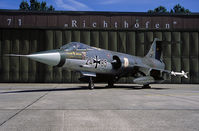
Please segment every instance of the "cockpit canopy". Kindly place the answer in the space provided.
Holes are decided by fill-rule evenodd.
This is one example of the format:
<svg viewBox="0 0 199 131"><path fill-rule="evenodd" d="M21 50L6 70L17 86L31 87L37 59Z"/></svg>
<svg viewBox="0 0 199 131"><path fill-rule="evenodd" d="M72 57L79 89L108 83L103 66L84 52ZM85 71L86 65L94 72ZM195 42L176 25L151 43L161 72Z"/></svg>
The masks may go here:
<svg viewBox="0 0 199 131"><path fill-rule="evenodd" d="M59 48L65 50L70 51L80 49L89 49L90 47L90 46L77 42L71 42L67 44L62 46L62 47Z"/></svg>

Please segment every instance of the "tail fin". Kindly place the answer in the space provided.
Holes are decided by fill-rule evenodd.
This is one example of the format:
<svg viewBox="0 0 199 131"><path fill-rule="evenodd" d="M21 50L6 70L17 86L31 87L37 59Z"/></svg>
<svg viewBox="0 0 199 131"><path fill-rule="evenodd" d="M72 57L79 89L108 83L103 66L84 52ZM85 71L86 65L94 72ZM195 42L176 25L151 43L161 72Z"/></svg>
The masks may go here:
<svg viewBox="0 0 199 131"><path fill-rule="evenodd" d="M157 41L159 41L158 37L157 39L156 37L153 42L149 51L145 57L153 58L159 60L160 60L161 56L161 46L157 46Z"/></svg>

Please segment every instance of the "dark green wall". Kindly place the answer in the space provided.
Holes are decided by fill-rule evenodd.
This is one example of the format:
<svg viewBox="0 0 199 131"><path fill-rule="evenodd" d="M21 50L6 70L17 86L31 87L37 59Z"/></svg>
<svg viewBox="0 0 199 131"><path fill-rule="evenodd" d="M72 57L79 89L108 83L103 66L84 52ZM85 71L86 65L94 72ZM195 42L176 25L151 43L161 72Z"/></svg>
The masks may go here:
<svg viewBox="0 0 199 131"><path fill-rule="evenodd" d="M6 57L2 55L7 54L27 54L35 52L44 50L48 50L58 48L62 45L72 41L76 41L84 43L89 45L111 50L116 51L122 52L134 55L143 56L147 53L149 49L154 38L157 37L164 41L162 45L163 49L163 53L164 61L166 64L166 69L170 70L179 71L184 70L190 72L190 76L189 79L186 79L178 77L169 77L168 83L199 83L199 52L198 54L199 46L199 36L198 32L187 32L185 31L181 32L155 31L132 31L100 30L24 30L20 29L16 30L6 29L0 29L0 49L1 53L0 66L0 82L68 82L77 82L80 75L79 73L63 70L60 68L55 68L29 60L25 58L11 57ZM120 82L132 82L132 78L125 78L120 80Z"/></svg>

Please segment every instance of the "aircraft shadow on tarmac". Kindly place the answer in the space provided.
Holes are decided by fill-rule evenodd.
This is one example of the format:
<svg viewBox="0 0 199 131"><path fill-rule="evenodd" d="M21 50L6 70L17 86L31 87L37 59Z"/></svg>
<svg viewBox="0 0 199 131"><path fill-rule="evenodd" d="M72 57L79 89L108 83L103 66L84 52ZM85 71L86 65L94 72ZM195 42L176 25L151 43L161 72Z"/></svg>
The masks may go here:
<svg viewBox="0 0 199 131"><path fill-rule="evenodd" d="M39 92L49 92L53 91L51 92L60 91L72 91L85 90L89 90L88 86L78 86L80 87L66 88L61 88L45 89L33 89L21 90L13 91L1 92L0 94L15 93L24 93ZM118 86L110 87L104 86L106 87L102 86L98 86L93 90L108 89L106 90L111 89L119 89L134 90L142 90L146 89L146 88L142 88L142 86ZM154 88L153 87L151 88L147 88L149 90L167 90L170 88L156 88L158 87Z"/></svg>

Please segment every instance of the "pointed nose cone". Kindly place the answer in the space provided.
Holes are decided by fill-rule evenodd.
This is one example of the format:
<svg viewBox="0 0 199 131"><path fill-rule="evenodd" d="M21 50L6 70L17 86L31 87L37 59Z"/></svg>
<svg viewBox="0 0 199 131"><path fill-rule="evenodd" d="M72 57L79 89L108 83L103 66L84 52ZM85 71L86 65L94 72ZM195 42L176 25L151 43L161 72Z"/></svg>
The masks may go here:
<svg viewBox="0 0 199 131"><path fill-rule="evenodd" d="M49 51L45 51L39 52L25 56L33 60L46 64L53 66L55 66L59 64L61 57L59 52L55 50L51 50Z"/></svg>

